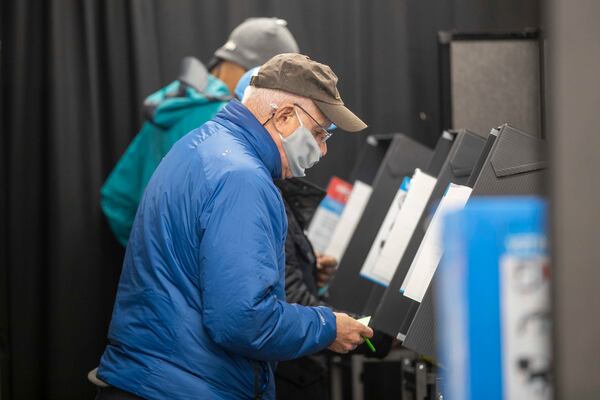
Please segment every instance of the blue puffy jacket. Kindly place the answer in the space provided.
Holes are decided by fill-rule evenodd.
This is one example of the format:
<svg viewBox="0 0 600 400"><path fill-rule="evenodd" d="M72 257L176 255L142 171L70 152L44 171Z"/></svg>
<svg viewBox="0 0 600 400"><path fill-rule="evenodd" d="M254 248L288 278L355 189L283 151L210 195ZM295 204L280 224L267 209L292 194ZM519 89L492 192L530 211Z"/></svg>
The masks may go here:
<svg viewBox="0 0 600 400"><path fill-rule="evenodd" d="M165 157L150 180L139 207L127 248L108 337L109 343L101 359L98 376L112 385L148 399L251 399L258 389L266 399L274 398L274 361L292 359L324 349L336 338L335 315L326 307L306 307L286 303L284 291L284 246L287 223L282 199L272 180L281 177L281 162L278 150L268 133L241 103L234 101L229 104L211 121L182 138Z"/></svg>

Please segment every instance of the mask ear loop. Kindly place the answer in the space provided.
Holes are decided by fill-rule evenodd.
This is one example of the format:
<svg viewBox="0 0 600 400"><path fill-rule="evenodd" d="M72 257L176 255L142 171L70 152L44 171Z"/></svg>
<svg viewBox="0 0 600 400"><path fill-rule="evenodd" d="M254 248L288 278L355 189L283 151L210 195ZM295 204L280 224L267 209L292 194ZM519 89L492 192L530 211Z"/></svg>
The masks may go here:
<svg viewBox="0 0 600 400"><path fill-rule="evenodd" d="M294 105L294 108L295 114L298 120L301 127L304 127L303 122L301 120L297 111L297 109Z"/></svg>

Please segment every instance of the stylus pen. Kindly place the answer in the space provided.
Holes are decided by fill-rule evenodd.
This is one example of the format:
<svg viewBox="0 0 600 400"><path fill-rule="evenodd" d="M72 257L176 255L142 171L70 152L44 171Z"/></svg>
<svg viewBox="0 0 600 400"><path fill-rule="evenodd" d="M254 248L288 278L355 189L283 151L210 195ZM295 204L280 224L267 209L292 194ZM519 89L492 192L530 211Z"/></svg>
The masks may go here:
<svg viewBox="0 0 600 400"><path fill-rule="evenodd" d="M372 352L376 352L376 350L375 348L369 339L370 338L364 337L363 337L367 345Z"/></svg>

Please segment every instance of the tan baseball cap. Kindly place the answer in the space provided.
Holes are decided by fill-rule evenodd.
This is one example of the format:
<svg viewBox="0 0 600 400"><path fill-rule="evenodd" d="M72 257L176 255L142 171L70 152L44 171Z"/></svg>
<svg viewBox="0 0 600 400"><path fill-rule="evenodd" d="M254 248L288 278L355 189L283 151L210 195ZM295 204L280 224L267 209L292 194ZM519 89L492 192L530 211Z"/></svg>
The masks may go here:
<svg viewBox="0 0 600 400"><path fill-rule="evenodd" d="M311 99L323 114L338 127L349 132L356 132L364 129L368 126L344 105L337 88L338 79L330 67L312 60L307 56L294 53L286 53L275 56L261 66L258 72L250 81L250 85L254 87L280 90Z"/></svg>

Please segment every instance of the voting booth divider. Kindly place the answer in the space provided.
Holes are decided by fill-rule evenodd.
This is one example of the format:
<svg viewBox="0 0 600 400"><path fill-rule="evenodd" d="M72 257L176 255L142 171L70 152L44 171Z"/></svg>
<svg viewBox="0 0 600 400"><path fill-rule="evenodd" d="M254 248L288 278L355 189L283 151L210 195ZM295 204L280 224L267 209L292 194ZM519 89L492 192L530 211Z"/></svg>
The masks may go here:
<svg viewBox="0 0 600 400"><path fill-rule="evenodd" d="M391 231L385 246L381 251L379 259L374 262L375 266L372 270L385 268L388 272L387 281L373 287L365 304L363 312L368 315L373 315L386 288L393 276L401 258L407 247L415 230L420 229L418 226L420 216L426 211L427 204L435 185L435 178L441 170L455 142L458 131L444 131L438 141L435 148L431 159L423 175L420 173L415 173L417 179L426 179L425 188L419 193L410 193L416 196L417 207L407 208L402 210L413 214L400 220ZM400 244L394 239L400 234ZM413 190L422 189L413 186ZM384 266L379 267L380 263Z"/></svg>
<svg viewBox="0 0 600 400"><path fill-rule="evenodd" d="M347 246L346 250L341 256L337 273L329 289L328 303L338 309L357 314L363 314L365 302L375 283L362 278L359 273L377 233L385 218L386 214L398 192L405 177L412 175L416 168L424 168L431 158L431 150L419 143L402 134L395 134L373 181L371 194L360 217L354 233Z"/></svg>
<svg viewBox="0 0 600 400"><path fill-rule="evenodd" d="M374 313L400 261L404 258L408 264L414 256L421 238L425 233L428 220L427 210L434 209L451 181L455 183L465 183L480 149L485 141L480 137L468 131L447 131L442 134L433 152L411 139L399 133L395 136L377 173L373 185L373 191L347 248L340 260L340 267L329 289L328 302L336 308L357 314L370 314ZM406 206L410 205L411 197L415 192L415 206L407 211L412 211L413 229L406 235L406 223L411 222L402 220L393 227L383 226L392 209L397 208L399 193L403 191L407 179L412 177ZM370 255L381 248L380 257L370 264L386 263L392 267L385 271L378 272L365 268ZM404 235L406 255L397 254L394 231ZM388 234L384 244L377 241L382 235L382 231ZM378 324L382 324L387 317L380 315ZM381 331L396 336L392 329ZM385 282L384 272L389 275ZM389 247L391 254L385 254ZM418 185L422 179L422 186Z"/></svg>
<svg viewBox="0 0 600 400"><path fill-rule="evenodd" d="M353 187L338 224L332 234L328 245L323 253L333 257L339 261L342 257L346 249L372 193L373 184L380 166L385 157L387 152L391 145L395 136L394 134L381 134L367 136L366 145L362 150L350 178Z"/></svg>
<svg viewBox="0 0 600 400"><path fill-rule="evenodd" d="M421 249L422 245L429 243L428 228L436 219L435 211L437 207L441 206L450 193L451 184L464 186L467 182L472 171L485 144L485 140L475 133L460 129L457 133L452 147L439 173L434 187L426 206L426 210L420 217L415 230L397 267L392 280L384 292L374 313L372 327L403 340L409 328L420 301L419 296L406 296L410 290L409 283L406 279L409 274L411 278L420 272L415 268L435 268L436 260L423 260L426 265L417 265L420 257L426 257ZM440 249L429 249L438 254Z"/></svg>

